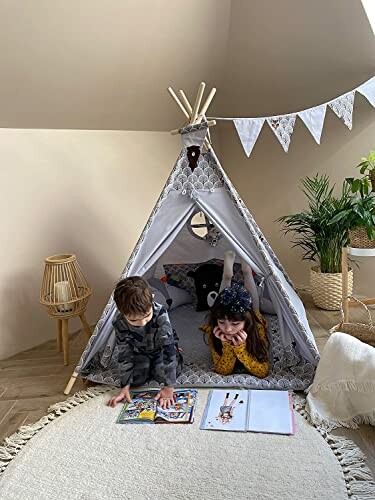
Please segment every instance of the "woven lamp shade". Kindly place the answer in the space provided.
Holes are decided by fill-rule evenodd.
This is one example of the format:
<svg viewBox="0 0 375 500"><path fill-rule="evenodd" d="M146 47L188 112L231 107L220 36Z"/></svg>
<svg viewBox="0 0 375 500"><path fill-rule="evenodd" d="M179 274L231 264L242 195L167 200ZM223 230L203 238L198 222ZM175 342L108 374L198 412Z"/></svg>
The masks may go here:
<svg viewBox="0 0 375 500"><path fill-rule="evenodd" d="M47 257L45 260L45 267L42 285L40 295L40 303L47 307L48 313L55 318L66 319L78 315L86 309L89 298L92 292L92 289L86 280L82 272L74 254L63 254Z"/></svg>

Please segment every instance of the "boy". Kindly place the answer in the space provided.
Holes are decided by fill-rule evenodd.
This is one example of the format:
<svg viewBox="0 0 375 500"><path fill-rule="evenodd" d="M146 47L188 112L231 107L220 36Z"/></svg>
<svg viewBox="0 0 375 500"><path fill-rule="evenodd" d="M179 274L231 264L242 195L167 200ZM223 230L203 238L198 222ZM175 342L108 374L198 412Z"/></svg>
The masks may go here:
<svg viewBox="0 0 375 500"><path fill-rule="evenodd" d="M121 382L122 388L119 394L110 400L106 405L113 407L124 399L131 403L130 392L130 386L140 386L153 379L164 385L155 398L160 401L160 406L165 409L170 407L173 403L173 390L176 380L182 369L182 357L178 348L178 339L171 325L166 309L153 301L152 292L148 284L142 277L135 276L123 279L117 285L114 292L114 300L117 306L119 313L113 322L119 351L118 361L121 368Z"/></svg>

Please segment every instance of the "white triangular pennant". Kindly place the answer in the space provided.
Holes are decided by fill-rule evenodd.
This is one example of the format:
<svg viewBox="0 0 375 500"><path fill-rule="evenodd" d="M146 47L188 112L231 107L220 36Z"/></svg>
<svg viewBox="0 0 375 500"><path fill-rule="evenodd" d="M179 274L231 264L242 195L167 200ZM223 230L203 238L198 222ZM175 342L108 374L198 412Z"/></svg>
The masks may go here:
<svg viewBox="0 0 375 500"><path fill-rule="evenodd" d="M296 114L287 115L269 118L266 119L271 129L277 137L285 152L288 152L289 147L291 138L293 131L296 119Z"/></svg>
<svg viewBox="0 0 375 500"><path fill-rule="evenodd" d="M320 142L324 121L326 113L326 104L325 104L299 112L298 115L311 133L317 143L320 144Z"/></svg>
<svg viewBox="0 0 375 500"><path fill-rule="evenodd" d="M353 113L354 99L355 91L352 91L340 97L339 97L328 104L329 106L335 113L345 124L351 131L352 127L352 117Z"/></svg>
<svg viewBox="0 0 375 500"><path fill-rule="evenodd" d="M366 97L367 99L374 108L375 106L375 76L368 81L358 87L357 91Z"/></svg>
<svg viewBox="0 0 375 500"><path fill-rule="evenodd" d="M247 156L249 157L262 128L265 120L265 118L258 118L244 119L240 118L238 119L234 119L233 121L237 130L239 137L244 149Z"/></svg>

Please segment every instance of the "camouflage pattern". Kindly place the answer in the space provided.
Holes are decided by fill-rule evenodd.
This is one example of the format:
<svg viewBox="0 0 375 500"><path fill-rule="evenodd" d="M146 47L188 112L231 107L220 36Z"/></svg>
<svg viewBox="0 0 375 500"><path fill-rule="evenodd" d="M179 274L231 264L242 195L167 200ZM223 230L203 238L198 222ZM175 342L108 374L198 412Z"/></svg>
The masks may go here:
<svg viewBox="0 0 375 500"><path fill-rule="evenodd" d="M182 357L178 349L178 338L176 333L173 329L166 308L154 302L152 319L143 327L137 327L130 325L122 314L118 313L113 323L118 349L118 359L121 375L121 386L123 387L129 384L133 386L139 386L153 380L165 386L175 386L176 378L182 371Z"/></svg>

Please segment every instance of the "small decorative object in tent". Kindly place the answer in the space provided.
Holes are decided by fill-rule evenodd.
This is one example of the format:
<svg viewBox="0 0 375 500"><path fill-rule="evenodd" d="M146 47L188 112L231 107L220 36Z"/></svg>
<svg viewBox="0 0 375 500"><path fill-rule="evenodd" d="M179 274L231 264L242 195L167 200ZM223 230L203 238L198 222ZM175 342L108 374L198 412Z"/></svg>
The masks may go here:
<svg viewBox="0 0 375 500"><path fill-rule="evenodd" d="M42 285L40 295L40 303L47 307L48 314L57 319L58 324L57 337L57 344L58 352L64 351L64 365L69 365L69 351L68 320L73 317L79 316L82 322L84 328L89 338L92 332L84 314L92 291L83 274L78 263L75 255L71 254L63 254L47 257L45 260L45 267Z"/></svg>
<svg viewBox="0 0 375 500"><path fill-rule="evenodd" d="M249 374L235 374L231 377L224 377L213 372L209 365L187 365L177 381L177 386L211 386L239 385L250 388L301 389L307 388L311 383L319 355L301 300L278 259L223 169L212 147L209 128L215 125L215 120L206 120L206 111L217 89L212 89L200 110L205 85L202 81L193 107L182 90L177 95L172 88L168 90L188 121L182 127L171 134L181 134L184 145L173 169L121 276L141 275L147 279L159 277L157 270L165 264L190 263L195 265L216 258L222 258L226 250L232 249L239 258L248 262L262 283L277 313L270 320L270 329L273 363L271 374L265 379L258 379ZM121 385L121 371L118 348L112 323L118 313L112 295L64 392L68 395L78 375L101 384ZM207 221L222 235L211 246L209 238L197 238L190 227L192 216L201 211ZM200 321L199 313L193 308L188 311L189 320L184 322L188 347L199 335L199 323L194 326L194 321ZM182 317L186 309L178 308L171 313L176 314L175 321ZM194 352L199 356L206 345ZM185 347L185 361L188 352ZM181 331L177 328L181 340Z"/></svg>

